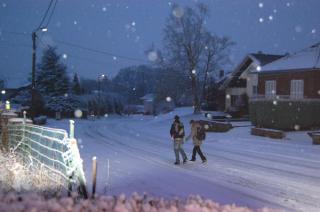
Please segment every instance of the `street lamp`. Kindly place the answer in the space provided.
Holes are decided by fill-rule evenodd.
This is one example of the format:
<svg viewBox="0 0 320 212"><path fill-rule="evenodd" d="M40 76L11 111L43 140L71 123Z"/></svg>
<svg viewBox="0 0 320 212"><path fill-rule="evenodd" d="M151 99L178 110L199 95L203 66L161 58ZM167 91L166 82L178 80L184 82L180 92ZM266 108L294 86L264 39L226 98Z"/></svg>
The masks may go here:
<svg viewBox="0 0 320 212"><path fill-rule="evenodd" d="M36 37L37 37L36 33L40 30L43 32L47 32L49 30L46 28L38 28L32 32L32 44L33 42L32 49L32 79L31 96L31 115L33 119L35 115L35 107L34 109L35 101L35 93L36 81L35 77L36 57Z"/></svg>
<svg viewBox="0 0 320 212"><path fill-rule="evenodd" d="M5 100L5 96L6 92L7 91L3 90L1 92L2 95L0 96L2 96L1 101L2 102L6 101Z"/></svg>
<svg viewBox="0 0 320 212"><path fill-rule="evenodd" d="M100 118L101 104L101 80L102 82L105 78L105 75L103 74L99 76L98 77L98 110L97 114L98 118Z"/></svg>

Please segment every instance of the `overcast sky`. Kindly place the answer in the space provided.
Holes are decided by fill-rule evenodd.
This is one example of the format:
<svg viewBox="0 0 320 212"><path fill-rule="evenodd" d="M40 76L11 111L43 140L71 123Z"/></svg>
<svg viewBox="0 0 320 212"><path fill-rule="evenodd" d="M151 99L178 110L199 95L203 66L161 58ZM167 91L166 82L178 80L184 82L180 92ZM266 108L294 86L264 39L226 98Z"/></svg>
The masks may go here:
<svg viewBox="0 0 320 212"><path fill-rule="evenodd" d="M56 8L48 27L48 32L37 32L43 43L38 41L37 56L39 60L45 44L56 45L58 53L64 56L63 61L67 64L69 74L76 73L83 77L96 78L100 74L106 74L112 77L120 69L127 66L148 63L148 59L144 52L153 43L160 49L162 45L163 29L166 19L172 11L172 3L193 6L199 1L208 4L210 11L210 16L207 21L207 28L216 34L228 36L237 43L232 52L233 67L248 53L260 51L267 53L278 54L296 51L307 47L320 41L320 0L209 0L205 1L187 0L174 1L160 0L58 0ZM5 78L9 85L26 82L28 75L31 71L31 33L39 24L51 0L0 0L0 78ZM111 54L101 54L65 45L61 42L71 43Z"/></svg>

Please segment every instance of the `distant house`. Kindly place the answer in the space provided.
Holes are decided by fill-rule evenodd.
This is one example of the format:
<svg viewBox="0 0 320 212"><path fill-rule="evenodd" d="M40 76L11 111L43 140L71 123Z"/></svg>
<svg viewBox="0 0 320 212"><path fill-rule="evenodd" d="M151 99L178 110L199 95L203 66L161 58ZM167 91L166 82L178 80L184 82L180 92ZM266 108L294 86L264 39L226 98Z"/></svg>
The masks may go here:
<svg viewBox="0 0 320 212"><path fill-rule="evenodd" d="M144 96L140 98L143 102L144 110L144 114L149 115L154 114L154 94L149 93Z"/></svg>
<svg viewBox="0 0 320 212"><path fill-rule="evenodd" d="M219 89L221 90L225 90L225 111L229 112L233 114L243 115L247 113L248 99L256 95L258 90L258 79L257 74L261 67L262 66L272 62L284 56L282 55L278 55L264 54L260 52L256 53L248 54L240 63L222 84Z"/></svg>
<svg viewBox="0 0 320 212"><path fill-rule="evenodd" d="M257 125L265 127L269 127L283 129L297 129L315 127L320 127L320 42L310 47L292 54L289 54L277 60L262 67L258 74L258 96L252 99L252 111L249 112L253 117L253 122Z"/></svg>

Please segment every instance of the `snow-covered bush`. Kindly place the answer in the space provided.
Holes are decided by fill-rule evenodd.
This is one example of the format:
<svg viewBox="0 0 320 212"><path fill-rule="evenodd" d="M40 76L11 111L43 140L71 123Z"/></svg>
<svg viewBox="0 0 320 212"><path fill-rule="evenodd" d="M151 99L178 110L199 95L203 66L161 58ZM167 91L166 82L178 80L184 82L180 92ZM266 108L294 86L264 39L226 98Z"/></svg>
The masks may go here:
<svg viewBox="0 0 320 212"><path fill-rule="evenodd" d="M47 117L45 116L38 116L40 117L35 117L33 121L34 124L39 125L45 125L47 122Z"/></svg>
<svg viewBox="0 0 320 212"><path fill-rule="evenodd" d="M239 212L279 212L282 210L278 210L265 208L253 210L246 207L241 207L233 204L229 205L221 205L211 200L204 199L198 196L191 196L185 200L182 200L177 198L169 199L157 198L147 195L140 195L135 193L128 199L125 195L113 196L98 196L94 199L80 199L74 194L70 197L52 198L46 199L43 197L32 193L28 194L4 193L0 193L0 211L76 211L74 212L82 211L94 211L135 212L143 211L154 212L162 211L171 212Z"/></svg>
<svg viewBox="0 0 320 212"><path fill-rule="evenodd" d="M76 109L80 108L82 106L81 103L76 96L69 95L67 96L58 96L49 98L46 105L46 109L47 109L50 115L56 114L55 113L55 112L59 112L65 115L66 116L72 116L72 115Z"/></svg>
<svg viewBox="0 0 320 212"><path fill-rule="evenodd" d="M4 153L0 151L0 191L7 192L11 191L18 192L28 192L32 191L43 195L50 196L56 195L60 192L62 188L57 181L62 181L62 179L52 173L42 167L36 166L30 160L28 164L19 157L19 156L12 153ZM54 177L56 182L55 182L47 176Z"/></svg>

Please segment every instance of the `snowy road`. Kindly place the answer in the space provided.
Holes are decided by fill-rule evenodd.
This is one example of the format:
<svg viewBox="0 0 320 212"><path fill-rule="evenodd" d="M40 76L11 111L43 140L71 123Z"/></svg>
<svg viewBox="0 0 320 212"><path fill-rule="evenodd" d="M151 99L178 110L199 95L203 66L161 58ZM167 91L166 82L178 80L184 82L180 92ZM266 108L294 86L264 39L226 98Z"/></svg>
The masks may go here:
<svg viewBox="0 0 320 212"><path fill-rule="evenodd" d="M227 133L209 133L202 148L208 159L208 164L202 164L199 159L196 163L191 162L178 166L173 165L174 158L172 142L169 138L169 129L174 113L155 118L142 116L122 117L111 117L96 121L77 121L76 128L76 137L80 139L81 155L85 162L86 175L89 187L91 180L91 158L96 155L98 159L98 192L109 194L131 193L136 191L140 193L146 192L156 196L162 196L169 197L174 196L185 197L191 194L198 194L221 203L234 203L255 208L266 206L270 207L283 208L289 211L320 211L320 147L311 145L311 141L304 132L290 133L285 140L275 140L257 137L249 135L250 127L243 127L235 128ZM187 109L176 112L181 115L188 134L189 132L189 120L195 118ZM49 126L67 128L67 121L51 121ZM192 148L191 140L185 144L185 150L190 158ZM110 163L109 178L107 164L108 159Z"/></svg>

